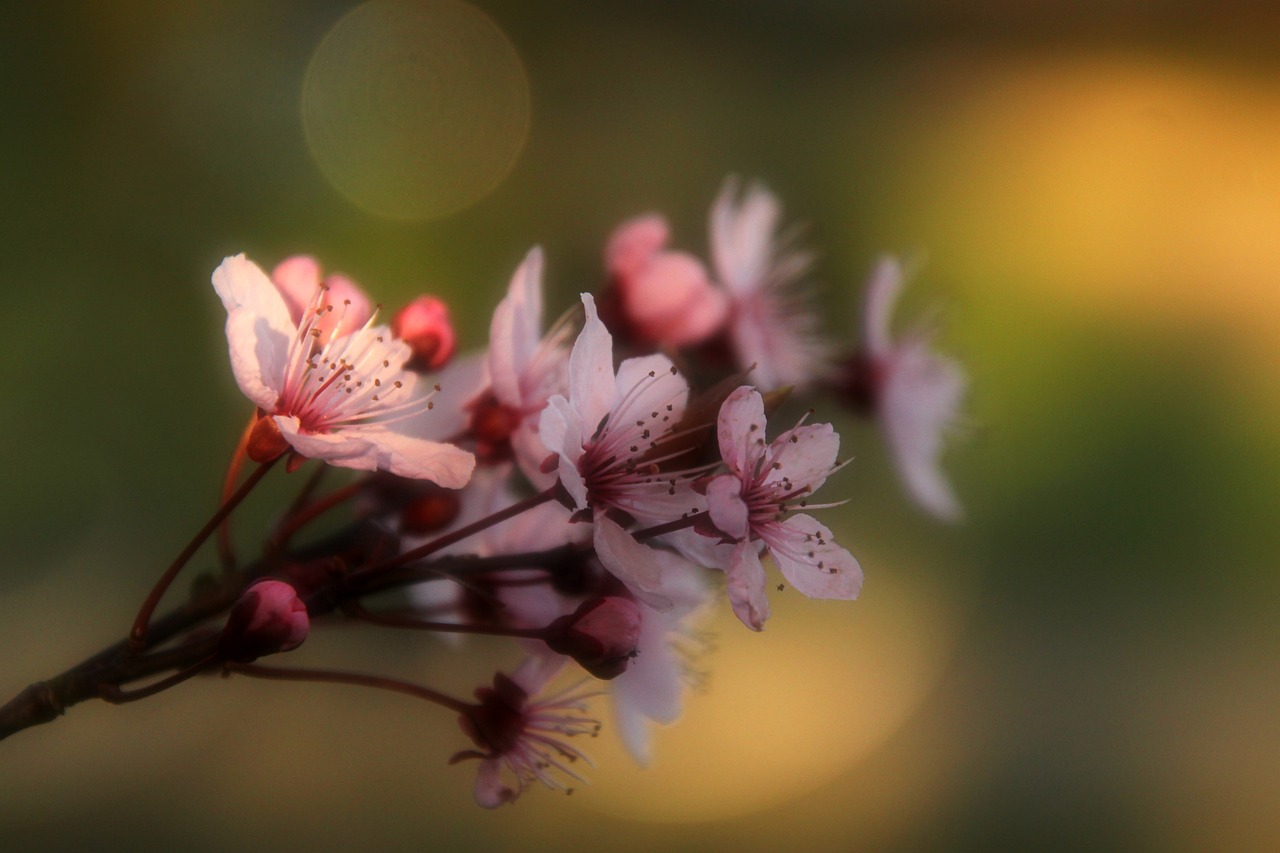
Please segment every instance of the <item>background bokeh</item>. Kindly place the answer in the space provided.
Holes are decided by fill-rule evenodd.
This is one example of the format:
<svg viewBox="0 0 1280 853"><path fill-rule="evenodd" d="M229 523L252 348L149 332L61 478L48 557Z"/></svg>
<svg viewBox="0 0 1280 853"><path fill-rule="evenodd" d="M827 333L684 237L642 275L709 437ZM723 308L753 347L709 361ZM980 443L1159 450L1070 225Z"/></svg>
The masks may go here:
<svg viewBox="0 0 1280 853"><path fill-rule="evenodd" d="M726 173L760 177L779 193L816 248L830 332L851 335L863 275L882 250L923 258L907 311L940 305L945 344L973 376L967 437L946 459L969 518L954 529L927 520L902 496L875 432L829 408L856 460L832 486L853 500L827 518L867 569L863 599L850 606L775 595L775 619L757 636L720 617L694 663L707 677L682 724L658 733L653 767L635 770L607 735L594 744L593 785L565 798L537 789L512 808L486 813L471 804L472 767L444 765L464 743L449 714L409 700L339 688L204 679L127 708L90 703L0 744L0 839L5 849L713 849L1276 849L1280 844L1280 644L1277 500L1280 464L1280 74L1269 4L775 1L603 3L476 0L491 24L457 24L462 51L416 49L384 34L345 45L339 72L307 77L315 51L355 3L341 0L7 4L0 16L0 255L5 462L0 490L0 688L10 695L119 637L162 566L209 513L247 406L231 380L210 273L224 255L244 251L264 264L309 251L395 306L426 289L450 300L466 343L483 344L489 313L528 246L544 245L554 310L600 282L602 241L620 219L657 208L671 217L680 247L704 252L706 211ZM462 693L511 660L508 648L480 644L461 659L425 638L341 629L313 634L298 661L394 672ZM382 62L387 104L351 99L341 83ZM453 181L438 199L395 172L396 152ZM279 477L238 525L246 543L292 484ZM346 102L353 118L304 129L304 88L311 106ZM426 5L442 16L474 11L453 0Z"/></svg>

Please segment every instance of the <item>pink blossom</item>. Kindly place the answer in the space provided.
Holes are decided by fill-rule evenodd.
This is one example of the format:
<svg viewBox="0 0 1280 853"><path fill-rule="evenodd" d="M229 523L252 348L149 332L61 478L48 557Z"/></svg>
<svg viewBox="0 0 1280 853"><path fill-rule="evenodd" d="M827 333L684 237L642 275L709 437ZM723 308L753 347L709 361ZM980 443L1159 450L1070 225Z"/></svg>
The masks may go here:
<svg viewBox="0 0 1280 853"><path fill-rule="evenodd" d="M567 738L582 735L597 736L600 722L585 716L586 700L597 693L573 688L541 698L537 696L560 668L563 659L529 658L511 678L501 673L495 675L493 688L481 688L476 691L477 703L459 717L459 724L478 749L460 752L452 757L451 763L471 758L481 759L475 789L476 803L488 809L513 801L535 780L555 790L573 790L563 779L586 782L571 766L580 760L590 765L590 760L580 751L566 742Z"/></svg>
<svg viewBox="0 0 1280 853"><path fill-rule="evenodd" d="M321 287L299 323L292 319L283 297L261 269L240 255L228 258L213 273L213 283L228 312L226 328L233 372L241 389L262 412L249 447L252 457L262 462L290 448L301 456L361 470L383 470L408 478L427 479L447 487L459 487L469 480L475 457L451 445L427 440L392 429L408 418L430 407L429 395L415 394L417 375L402 368L410 354L408 345L394 338L384 326L372 326L372 318L351 334L339 334L336 327L324 333L316 322L334 310Z"/></svg>
<svg viewBox="0 0 1280 853"><path fill-rule="evenodd" d="M907 491L920 506L942 520L955 521L962 517L962 509L939 465L944 439L954 428L968 381L957 363L933 351L931 329L918 328L895 342L890 331L891 317L904 283L903 270L896 258L880 258L866 286L864 317L864 351L851 362L845 384L847 390L861 390L879 420L889 449Z"/></svg>
<svg viewBox="0 0 1280 853"><path fill-rule="evenodd" d="M599 319L590 293L581 295L587 318L569 358L569 396L552 396L538 425L544 446L558 454L557 471L573 509L591 513L596 551L607 569L622 580L638 597L656 606L671 606L661 587L666 554L635 541L612 516L620 516L648 525L675 520L701 510L701 502L689 484L693 471L670 472L660 467L681 454L665 446L684 413L689 387L668 358L658 355L627 359L614 372L611 337Z"/></svg>
<svg viewBox="0 0 1280 853"><path fill-rule="evenodd" d="M847 550L836 545L830 531L809 515L793 513L808 506L808 498L835 468L840 439L829 424L799 425L766 444L763 400L758 390L744 385L730 394L721 408L717 425L720 451L729 472L712 478L707 485L708 512L717 527L735 541L726 570L729 596L735 612L747 626L760 631L768 613L761 553L766 547L786 579L805 596L820 598L851 599L858 597L863 577L859 564Z"/></svg>
<svg viewBox="0 0 1280 853"><path fill-rule="evenodd" d="M306 606L290 583L266 578L256 582L245 590L230 611L227 623L219 639L219 651L225 659L247 664L265 655L289 651L301 645L309 633L309 619Z"/></svg>
<svg viewBox="0 0 1280 853"><path fill-rule="evenodd" d="M700 343L719 331L727 317L728 301L724 293L712 284L702 263L688 253L665 250L669 227L659 215L649 215L624 222L611 237L606 250L606 264L631 331L642 341L666 347L680 347Z"/></svg>
<svg viewBox="0 0 1280 853"><path fill-rule="evenodd" d="M788 239L777 234L782 211L780 203L769 190L755 183L739 196L738 180L729 178L714 203L710 215L711 248L715 271L730 300L729 334L740 367L751 370L754 383L766 392L787 386L804 386L822 377L827 369L830 348L821 336L818 315L808 303L807 294L797 287L813 261L810 253L789 248Z"/></svg>

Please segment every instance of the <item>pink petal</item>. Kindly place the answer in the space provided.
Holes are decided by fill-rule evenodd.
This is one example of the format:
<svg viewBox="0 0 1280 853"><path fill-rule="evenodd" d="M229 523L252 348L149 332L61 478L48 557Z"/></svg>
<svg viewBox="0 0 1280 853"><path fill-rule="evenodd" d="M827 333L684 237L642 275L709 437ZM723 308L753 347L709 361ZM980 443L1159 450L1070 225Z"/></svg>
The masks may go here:
<svg viewBox="0 0 1280 853"><path fill-rule="evenodd" d="M962 510L939 465L944 438L954 424L967 383L964 373L955 362L932 353L924 340L916 340L901 344L888 365L881 403L881 416L888 445L909 493L925 509L944 521L958 521L962 516Z"/></svg>
<svg viewBox="0 0 1280 853"><path fill-rule="evenodd" d="M815 491L821 486L836 463L841 439L830 424L814 424L799 426L778 436L771 445L773 463L781 466L770 471L765 478L766 483L781 483L784 478L790 481L794 490L808 486L811 491Z"/></svg>
<svg viewBox="0 0 1280 853"><path fill-rule="evenodd" d="M628 751L640 766L647 766L651 759L649 721L667 725L678 718L682 710L683 662L674 655L667 639L668 621L665 615L644 606L637 655L625 671L611 683L611 692L618 733Z"/></svg>
<svg viewBox="0 0 1280 853"><path fill-rule="evenodd" d="M605 253L606 268L612 275L623 278L637 275L655 253L662 249L668 241L669 229L664 218L656 213L627 220L615 230L608 241Z"/></svg>
<svg viewBox="0 0 1280 853"><path fill-rule="evenodd" d="M758 554L759 542L745 540L734 547L729 564L726 568L726 586L732 609L743 624L755 631L761 631L770 614L770 609L765 591L766 575Z"/></svg>
<svg viewBox="0 0 1280 853"><path fill-rule="evenodd" d="M242 254L226 258L213 274L212 282L228 313L226 329L233 373L242 392L259 407L267 411L274 409L284 382L290 343L298 332L281 295L263 271Z"/></svg>
<svg viewBox="0 0 1280 853"><path fill-rule="evenodd" d="M543 257L540 247L533 247L515 272L509 286L507 295L495 310L490 327L489 372L495 395L499 401L512 406L522 406L520 379L531 362L541 334L542 312L542 281Z"/></svg>
<svg viewBox="0 0 1280 853"><path fill-rule="evenodd" d="M762 397L753 387L743 385L731 392L722 405L717 420L717 433L722 458L731 471L740 475L750 474L756 460L763 451L766 424Z"/></svg>
<svg viewBox="0 0 1280 853"><path fill-rule="evenodd" d="M801 593L811 598L838 599L856 599L863 582L863 573L856 559L845 549L836 544L831 531L808 515L796 515L779 524L772 525L760 531L768 546L779 569L790 584Z"/></svg>
<svg viewBox="0 0 1280 853"><path fill-rule="evenodd" d="M307 255L294 255L277 264L271 274L271 280L277 286L289 309L291 317L295 325L300 325L304 310L313 303L321 280L321 266L315 258Z"/></svg>
<svg viewBox="0 0 1280 853"><path fill-rule="evenodd" d="M890 326L893 311L903 286L903 277L901 265L896 258L885 256L878 260L865 286L863 324L865 345L869 354L876 359L886 356L892 348Z"/></svg>
<svg viewBox="0 0 1280 853"><path fill-rule="evenodd" d="M477 804L484 808L495 808L512 801L517 798L517 792L505 784L502 780L501 773L502 763L500 759L492 758L481 761L478 769L474 793Z"/></svg>
<svg viewBox="0 0 1280 853"><path fill-rule="evenodd" d="M689 392L687 381L679 373L673 372L674 366L670 359L662 355L651 355L624 360L619 367L615 383L616 399L620 402L626 397L626 407L612 413L610 417L623 421L649 420L654 412L658 412L658 427L675 425L683 415ZM670 418L663 422L662 417Z"/></svg>
<svg viewBox="0 0 1280 853"><path fill-rule="evenodd" d="M707 486L707 505L712 522L726 535L739 540L746 536L749 530L749 509L741 497L742 479L732 474L725 474L713 478Z"/></svg>

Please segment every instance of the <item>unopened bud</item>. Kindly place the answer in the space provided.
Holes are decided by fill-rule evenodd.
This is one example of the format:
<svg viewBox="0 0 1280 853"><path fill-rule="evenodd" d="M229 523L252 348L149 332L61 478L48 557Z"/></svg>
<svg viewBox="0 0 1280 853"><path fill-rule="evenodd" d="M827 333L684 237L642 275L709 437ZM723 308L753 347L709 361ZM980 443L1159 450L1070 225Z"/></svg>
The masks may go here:
<svg viewBox="0 0 1280 853"><path fill-rule="evenodd" d="M417 298L400 310L392 321L392 332L411 347L413 354L410 366L421 371L435 371L448 363L456 350L456 336L450 321L447 306L439 299L424 295Z"/></svg>
<svg viewBox="0 0 1280 853"><path fill-rule="evenodd" d="M246 590L232 608L219 642L219 650L223 658L240 663L249 663L262 656L291 650L301 645L309 632L309 619L305 603L300 599L292 586L282 581L268 579L257 581Z"/></svg>
<svg viewBox="0 0 1280 853"><path fill-rule="evenodd" d="M558 619L549 626L545 640L553 651L571 657L592 675L602 679L611 679L623 673L636 653L642 619L639 604L629 599L611 596L587 600L573 613Z"/></svg>
<svg viewBox="0 0 1280 853"><path fill-rule="evenodd" d="M457 517L462 506L457 491L441 489L434 489L423 495L410 500L403 508L400 519L402 532L421 535L437 532L446 529Z"/></svg>

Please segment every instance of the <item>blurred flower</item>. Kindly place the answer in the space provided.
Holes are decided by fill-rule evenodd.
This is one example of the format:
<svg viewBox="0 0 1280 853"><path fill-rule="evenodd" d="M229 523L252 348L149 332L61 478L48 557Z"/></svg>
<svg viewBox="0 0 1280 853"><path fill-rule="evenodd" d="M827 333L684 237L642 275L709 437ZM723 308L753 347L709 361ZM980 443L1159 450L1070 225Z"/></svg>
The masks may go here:
<svg viewBox="0 0 1280 853"><path fill-rule="evenodd" d="M456 335L450 321L448 309L444 302L437 298L422 294L400 310L393 319L392 330L395 336L408 344L414 354L408 365L413 369L425 372L439 370L449 362L456 349Z"/></svg>
<svg viewBox="0 0 1280 853"><path fill-rule="evenodd" d="M340 335L335 327L325 334L317 321L334 310L323 288L318 289L300 324L293 322L283 297L259 267L240 255L228 258L213 273L213 284L229 314L226 327L233 371L241 390L259 407L260 415L249 442L250 457L265 462L291 448L301 456L361 470L384 470L408 478L427 479L447 487L459 487L469 480L475 457L451 445L427 440L393 430L391 426L431 406L428 397L413 394L417 375L402 368L411 353L407 344L394 338L384 326L370 326L372 319L350 334Z"/></svg>
<svg viewBox="0 0 1280 853"><path fill-rule="evenodd" d="M348 335L362 327L372 317L372 306L367 296L355 282L340 274L332 274L322 279L322 268L315 258L305 255L295 255L284 260L273 269L271 279L282 295L295 325L301 325L305 313L314 303L317 291L322 287L327 291L326 304L341 307L335 317L330 309L319 314L315 321L315 328L319 329L322 336Z"/></svg>
<svg viewBox="0 0 1280 853"><path fill-rule="evenodd" d="M804 386L822 377L826 371L830 348L819 333L819 318L798 286L813 261L810 253L788 249L789 238L777 234L782 211L778 199L761 184L750 185L740 197L737 179L727 179L710 212L711 253L716 273L730 298L729 331L740 368L752 370L751 378L760 389L768 391L788 386Z"/></svg>
<svg viewBox="0 0 1280 853"><path fill-rule="evenodd" d="M942 520L958 521L963 512L939 464L945 436L953 430L967 385L966 377L957 363L932 351L932 330L919 328L895 342L890 333L891 317L904 283L903 269L897 260L886 256L878 261L866 286L864 309L864 349L847 360L839 383L844 399L859 408L870 409L878 419L892 456L908 493L920 506Z"/></svg>
<svg viewBox="0 0 1280 853"><path fill-rule="evenodd" d="M703 264L688 253L665 250L669 232L666 221L656 214L626 221L614 231L606 249L606 263L612 285L616 288L628 329L634 337L643 342L673 348L701 343L719 331L727 317L728 301L723 291L713 286Z"/></svg>
<svg viewBox="0 0 1280 853"><path fill-rule="evenodd" d="M554 659L528 658L512 677L497 673L492 688L481 688L476 691L477 703L459 717L459 724L478 748L454 754L449 763L475 758L481 759L475 787L475 798L481 807L492 808L513 801L535 780L557 790L570 790L560 777L586 781L569 766L579 760L591 763L585 755L565 742L565 738L586 734L594 737L599 731L599 722L584 715L586 709L585 700L597 693L573 688L542 698L535 698L560 668L563 658Z"/></svg>

